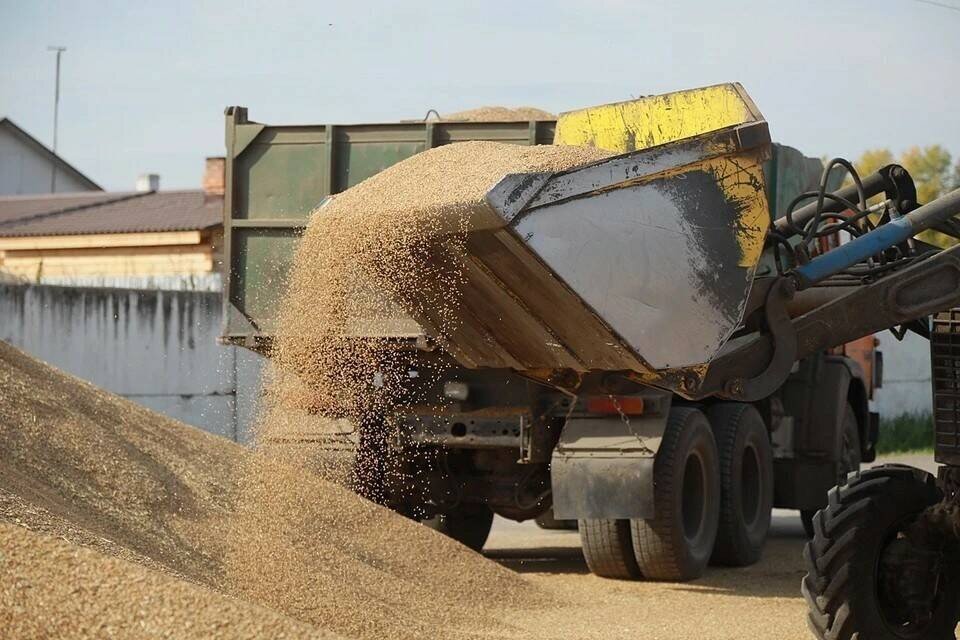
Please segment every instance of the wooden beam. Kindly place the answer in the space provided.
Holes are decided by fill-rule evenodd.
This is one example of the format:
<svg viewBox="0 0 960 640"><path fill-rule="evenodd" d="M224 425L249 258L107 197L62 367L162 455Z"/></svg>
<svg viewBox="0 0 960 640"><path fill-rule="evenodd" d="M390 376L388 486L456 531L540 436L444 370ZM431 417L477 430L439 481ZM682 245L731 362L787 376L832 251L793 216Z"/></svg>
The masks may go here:
<svg viewBox="0 0 960 640"><path fill-rule="evenodd" d="M3 271L30 279L40 276L115 276L192 275L209 273L214 270L213 251L209 245L198 246L142 247L119 247L104 249L73 249L40 251L36 250L6 251L3 257Z"/></svg>
<svg viewBox="0 0 960 640"><path fill-rule="evenodd" d="M0 237L0 250L35 250L58 249L123 247L181 245L200 245L202 238L201 230L191 231L127 233L48 236Z"/></svg>

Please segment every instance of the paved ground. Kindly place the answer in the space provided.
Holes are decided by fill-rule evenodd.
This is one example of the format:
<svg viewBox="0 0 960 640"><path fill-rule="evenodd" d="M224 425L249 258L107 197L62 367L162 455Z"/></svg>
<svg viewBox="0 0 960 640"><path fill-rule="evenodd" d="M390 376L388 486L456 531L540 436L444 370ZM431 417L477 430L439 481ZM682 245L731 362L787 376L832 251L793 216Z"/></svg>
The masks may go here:
<svg viewBox="0 0 960 640"><path fill-rule="evenodd" d="M574 531L543 531L530 522L520 524L497 518L485 551L488 556L521 573L570 604L554 611L536 612L513 621L522 629L528 629L533 637L682 639L695 638L699 640L772 639L794 640L809 637L805 622L805 607L798 591L804 573L801 554L805 539L796 511L775 510L772 531L763 559L757 565L741 569L710 568L704 578L685 584L619 581L602 579L589 574L582 556L578 534ZM933 469L932 454L890 458L881 462L900 462Z"/></svg>

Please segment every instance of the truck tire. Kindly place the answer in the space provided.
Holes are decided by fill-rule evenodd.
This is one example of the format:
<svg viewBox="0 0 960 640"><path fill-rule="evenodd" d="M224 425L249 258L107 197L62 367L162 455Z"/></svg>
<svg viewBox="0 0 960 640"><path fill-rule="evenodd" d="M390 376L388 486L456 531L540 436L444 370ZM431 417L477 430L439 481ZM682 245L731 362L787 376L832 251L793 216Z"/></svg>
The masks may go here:
<svg viewBox="0 0 960 640"><path fill-rule="evenodd" d="M578 525L583 553L588 567L593 574L602 577L620 579L640 579L642 575L634 554L629 520L591 519L579 519Z"/></svg>
<svg viewBox="0 0 960 640"><path fill-rule="evenodd" d="M714 435L704 414L695 408L679 406L671 409L654 465L654 519L631 519L632 542L640 570L647 579L680 581L693 579L701 576L712 554L718 528L720 501L720 478L718 454Z"/></svg>
<svg viewBox="0 0 960 640"><path fill-rule="evenodd" d="M381 505L387 505L386 484L386 478L387 442L385 421L380 417L368 417L359 427L359 442L355 456L352 478L352 487L355 493L366 499Z"/></svg>
<svg viewBox="0 0 960 640"><path fill-rule="evenodd" d="M840 450L840 465L838 482L842 483L848 474L859 470L862 459L859 427L854 409L848 402L845 406L841 435ZM818 509L806 509L800 511L801 522L808 538L814 537L813 519Z"/></svg>
<svg viewBox="0 0 960 640"><path fill-rule="evenodd" d="M709 407L706 413L714 432L719 456L721 491L719 527L711 559L711 563L727 566L747 566L759 561L770 529L773 500L773 455L766 426L758 411L750 404L738 402L722 402Z"/></svg>
<svg viewBox="0 0 960 640"><path fill-rule="evenodd" d="M423 524L457 541L475 551L480 552L487 540L491 529L494 515L493 511L486 505L474 504L462 505L450 512L439 515L427 520L422 520Z"/></svg>
<svg viewBox="0 0 960 640"><path fill-rule="evenodd" d="M552 506L539 516L535 517L535 523L540 529L547 530L568 530L573 531L577 530L578 526L577 520L563 519L559 519L555 518Z"/></svg>
<svg viewBox="0 0 960 640"><path fill-rule="evenodd" d="M917 623L905 610L910 599L897 588L900 583L884 573L883 560L890 557L891 545L905 543L898 535L922 510L942 499L932 475L920 470L900 465L884 465L851 475L845 484L830 490L828 506L817 513L813 521L815 535L803 550L808 572L802 582L802 591L809 607L808 622L810 628L821 640L852 640L856 638L875 640L895 640L912 639L939 640L954 639L960 604L960 577L945 571L939 574L925 573L937 585L933 608L926 623Z"/></svg>

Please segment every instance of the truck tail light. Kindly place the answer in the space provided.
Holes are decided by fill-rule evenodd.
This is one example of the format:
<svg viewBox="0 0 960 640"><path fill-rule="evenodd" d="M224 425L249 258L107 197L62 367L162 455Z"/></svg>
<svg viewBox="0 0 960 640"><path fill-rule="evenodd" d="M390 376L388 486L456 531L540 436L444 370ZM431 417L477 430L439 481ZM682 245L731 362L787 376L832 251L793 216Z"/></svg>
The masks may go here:
<svg viewBox="0 0 960 640"><path fill-rule="evenodd" d="M606 395L602 396L587 396L584 403L586 411L590 413L608 415L625 415L629 416L642 415L644 412L644 398L636 396L625 396Z"/></svg>

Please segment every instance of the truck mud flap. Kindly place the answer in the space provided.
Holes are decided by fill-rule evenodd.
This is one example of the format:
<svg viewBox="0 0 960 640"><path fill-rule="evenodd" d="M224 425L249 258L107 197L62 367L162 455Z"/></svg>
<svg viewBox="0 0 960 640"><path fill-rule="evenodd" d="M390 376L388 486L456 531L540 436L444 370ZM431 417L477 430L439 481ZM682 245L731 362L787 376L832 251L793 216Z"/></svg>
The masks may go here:
<svg viewBox="0 0 960 640"><path fill-rule="evenodd" d="M551 460L551 474L554 516L559 519L615 519L650 518L654 517L653 484L654 461L666 421L665 412L660 415L639 417L575 418L567 421Z"/></svg>

